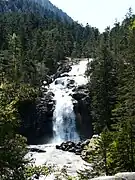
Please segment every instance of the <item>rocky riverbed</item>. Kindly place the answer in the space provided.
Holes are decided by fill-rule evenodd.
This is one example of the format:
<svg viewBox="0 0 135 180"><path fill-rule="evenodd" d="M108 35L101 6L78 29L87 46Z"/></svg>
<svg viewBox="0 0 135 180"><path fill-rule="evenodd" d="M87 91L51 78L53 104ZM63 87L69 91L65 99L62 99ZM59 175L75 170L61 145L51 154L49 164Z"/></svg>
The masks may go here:
<svg viewBox="0 0 135 180"><path fill-rule="evenodd" d="M33 150L34 148L39 150L36 152L32 152L30 151L26 156L26 158L33 159L32 162L33 165L40 166L45 165L45 164L49 166L50 165L59 169L59 171L64 168L65 168L68 174L68 175L73 176L71 177L77 176L77 171L82 170L89 168L91 168L90 164L86 162L78 155L77 155L74 153L66 151L60 150L56 148L56 144L49 144L47 145L29 146L29 148Z"/></svg>

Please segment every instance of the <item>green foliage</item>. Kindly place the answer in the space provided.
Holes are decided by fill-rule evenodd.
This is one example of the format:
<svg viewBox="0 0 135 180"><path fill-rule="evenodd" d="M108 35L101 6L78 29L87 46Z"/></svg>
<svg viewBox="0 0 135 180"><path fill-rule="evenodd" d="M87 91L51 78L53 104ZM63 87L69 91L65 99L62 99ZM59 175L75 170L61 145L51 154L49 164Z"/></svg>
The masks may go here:
<svg viewBox="0 0 135 180"><path fill-rule="evenodd" d="M27 166L25 169L25 176L27 179L33 176L34 175L40 176L41 175L45 175L46 176L52 172L53 172L53 168L48 166L44 166L46 165L42 166Z"/></svg>
<svg viewBox="0 0 135 180"><path fill-rule="evenodd" d="M65 23L53 18L54 15L44 18L38 14L30 12L31 13L18 12L0 13L0 36L1 40L0 49L0 80L2 81L6 80L24 83L28 83L32 85L37 85L41 84L43 80L46 80L46 75L51 75L55 73L59 67L58 63L62 64L62 61L67 57L73 56L74 57L79 57L86 56L91 57L90 51L88 54L89 45L88 40L96 43L99 35L99 31L89 26L83 27L75 22L69 23Z"/></svg>
<svg viewBox="0 0 135 180"><path fill-rule="evenodd" d="M19 98L22 97L18 89L17 90L14 84L1 84L0 89L0 140L0 178L3 180L13 179L16 180L23 180L24 178L24 169L26 162L24 159L25 154L27 153L26 146L26 139L22 137L23 136L17 134L17 130L19 123L19 116L17 110L17 105L20 100Z"/></svg>
<svg viewBox="0 0 135 180"><path fill-rule="evenodd" d="M111 29L107 28L105 32L100 36L100 44L95 48L96 55L92 62L88 66L87 74L90 78L89 84L90 90L90 94L92 101L90 107L90 111L91 111L94 129L96 133L101 133L101 138L97 145L98 148L90 151L91 156L87 156L87 161L92 162L93 164L93 168L94 176L105 174L114 174L121 171L127 171L131 172L135 171L135 107L135 60L135 42L134 38L135 34L134 27L135 16L130 11L125 18L122 23L115 23L115 26ZM105 130L108 129L108 132Z"/></svg>

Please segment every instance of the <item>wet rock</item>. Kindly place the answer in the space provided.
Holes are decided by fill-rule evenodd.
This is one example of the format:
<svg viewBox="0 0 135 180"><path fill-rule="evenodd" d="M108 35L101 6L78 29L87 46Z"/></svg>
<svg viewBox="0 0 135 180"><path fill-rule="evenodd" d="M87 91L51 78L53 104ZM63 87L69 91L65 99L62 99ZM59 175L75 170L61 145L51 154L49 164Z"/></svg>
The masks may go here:
<svg viewBox="0 0 135 180"><path fill-rule="evenodd" d="M75 152L76 155L81 155L82 149L76 149Z"/></svg>
<svg viewBox="0 0 135 180"><path fill-rule="evenodd" d="M77 146L81 146L81 144L83 143L79 142L78 141Z"/></svg>
<svg viewBox="0 0 135 180"><path fill-rule="evenodd" d="M64 83L61 79L57 79L56 81L55 79L55 85L59 84L64 85Z"/></svg>
<svg viewBox="0 0 135 180"><path fill-rule="evenodd" d="M37 179L38 180L40 178L40 174L38 173L37 173L33 175L32 180L36 180Z"/></svg>
<svg viewBox="0 0 135 180"><path fill-rule="evenodd" d="M76 87L72 89L72 92L76 92Z"/></svg>
<svg viewBox="0 0 135 180"><path fill-rule="evenodd" d="M67 82L70 84L74 84L75 82L76 81L72 79Z"/></svg>
<svg viewBox="0 0 135 180"><path fill-rule="evenodd" d="M80 134L83 134L83 137L89 138L87 137L92 137L93 133L92 124L92 115L90 111L89 106L91 103L91 99L89 94L88 85L86 84L87 85L82 85L75 88L72 96L77 102L73 103L74 107L73 108L76 116L76 120L78 128L78 132L79 130Z"/></svg>
<svg viewBox="0 0 135 180"><path fill-rule="evenodd" d="M82 99L82 100L85 105L89 105L91 102L91 100L89 96L87 96Z"/></svg>
<svg viewBox="0 0 135 180"><path fill-rule="evenodd" d="M67 151L75 153L76 150L75 147L72 147Z"/></svg>
<svg viewBox="0 0 135 180"><path fill-rule="evenodd" d="M52 76L50 76L46 75L45 80L44 79L43 83L45 86L50 84L50 82L51 84L53 80Z"/></svg>
<svg viewBox="0 0 135 180"><path fill-rule="evenodd" d="M49 91L46 95L46 99L48 98L52 99L51 98L55 96L55 94L51 91Z"/></svg>
<svg viewBox="0 0 135 180"><path fill-rule="evenodd" d="M73 99L72 102L74 106L77 105L78 101ZM72 95L71 94L71 96L72 96Z"/></svg>
<svg viewBox="0 0 135 180"><path fill-rule="evenodd" d="M56 149L61 149L61 146L57 145L56 144Z"/></svg>
<svg viewBox="0 0 135 180"><path fill-rule="evenodd" d="M65 151L67 150L67 148L65 144L64 143L61 147L62 150Z"/></svg>
<svg viewBox="0 0 135 180"><path fill-rule="evenodd" d="M44 153L47 151L41 149L35 148L29 148L27 149L31 152Z"/></svg>
<svg viewBox="0 0 135 180"><path fill-rule="evenodd" d="M69 141L68 140L67 145L69 148L75 147L75 143L71 141Z"/></svg>
<svg viewBox="0 0 135 180"><path fill-rule="evenodd" d="M70 88L75 88L75 80L73 79L68 79L67 88L72 89Z"/></svg>
<svg viewBox="0 0 135 180"><path fill-rule="evenodd" d="M61 74L60 77L69 77L69 74L65 73L63 74Z"/></svg>
<svg viewBox="0 0 135 180"><path fill-rule="evenodd" d="M87 94L83 92L77 92L73 94L72 97L76 100L78 101L82 99L87 96Z"/></svg>
<svg viewBox="0 0 135 180"><path fill-rule="evenodd" d="M92 180L134 180L135 178L135 172L120 172L122 173L118 173L113 176L104 176L91 179Z"/></svg>
<svg viewBox="0 0 135 180"><path fill-rule="evenodd" d="M41 88L42 92L47 92L48 91L48 87L46 86L42 86Z"/></svg>
<svg viewBox="0 0 135 180"><path fill-rule="evenodd" d="M66 141L68 142L64 142L60 145L56 145L56 149L61 149L61 150L75 153L77 155L81 155L82 150L83 150L81 146L81 142L77 143L77 144L71 141Z"/></svg>
<svg viewBox="0 0 135 180"><path fill-rule="evenodd" d="M58 68L56 73L53 75L53 79L58 79L56 78L62 77L60 76L64 73L67 73L71 71L72 68L70 64L68 63L70 62L66 63L68 62L61 64L59 64L59 68Z"/></svg>
<svg viewBox="0 0 135 180"><path fill-rule="evenodd" d="M44 86L46 86L48 84L47 81L43 81Z"/></svg>
<svg viewBox="0 0 135 180"><path fill-rule="evenodd" d="M78 86L76 90L79 91L80 90L84 90L88 89L88 85L86 84L87 85L82 85Z"/></svg>
<svg viewBox="0 0 135 180"><path fill-rule="evenodd" d="M88 139L82 143L81 146L82 148L90 143L90 139Z"/></svg>
<svg viewBox="0 0 135 180"><path fill-rule="evenodd" d="M47 106L48 110L51 110L53 108L54 104L54 102L52 101L50 102L48 102Z"/></svg>

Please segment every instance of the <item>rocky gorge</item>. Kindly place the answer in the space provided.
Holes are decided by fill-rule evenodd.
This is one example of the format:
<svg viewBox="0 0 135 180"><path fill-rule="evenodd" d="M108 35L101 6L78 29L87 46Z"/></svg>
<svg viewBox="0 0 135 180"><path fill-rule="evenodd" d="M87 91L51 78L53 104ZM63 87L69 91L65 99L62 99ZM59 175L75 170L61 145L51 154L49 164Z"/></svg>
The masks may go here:
<svg viewBox="0 0 135 180"><path fill-rule="evenodd" d="M87 85L87 79L85 76L85 72L87 67L88 59L83 59L81 60L77 59L75 63L71 63L69 58L69 60L62 64L64 65L59 65L58 71L54 75L46 77L46 79L43 83L40 89L40 96L36 100L36 102L24 102L20 104L19 109L22 121L22 125L20 129L21 134L25 135L28 139L28 144L40 144L49 143L49 141L53 139L58 130L55 123L58 118L61 123L67 122L70 124L61 124L62 130L64 126L65 128L63 133L65 133L67 130L76 134L68 136L76 136L75 139L77 140L81 139L91 137L92 131L91 119L88 108L88 104L90 103L89 93ZM66 140L66 141L74 139L63 137L62 141ZM72 130L68 129L71 124Z"/></svg>
<svg viewBox="0 0 135 180"><path fill-rule="evenodd" d="M81 156L84 146L90 142L89 140L83 141L92 136L92 132L91 115L90 117L88 106L90 102L89 93L87 83L88 81L85 75L85 72L87 68L88 59L77 59L74 63L70 64L68 61L68 65L60 66L56 74L44 81L41 88L41 95L38 99L36 106L32 110L34 114L30 117L25 116L21 116L25 119L27 117L27 121L24 121L24 125L29 133L29 129L32 129L30 124L32 123L33 127L35 128L33 132L31 131L31 136L34 140L32 142L30 138L30 144L36 144L34 145L30 145L28 148L29 153L25 156L28 158L32 158L34 160L32 164L34 164L37 166L41 166L45 164L55 166L61 170L61 169L65 168L68 174L72 176L77 176L77 171L81 169L82 170L91 166L86 162L85 162ZM35 137L39 137L43 135L43 139L39 141L35 141ZM32 121L34 117L34 126ZM25 122L29 122L29 124L25 124Z"/></svg>

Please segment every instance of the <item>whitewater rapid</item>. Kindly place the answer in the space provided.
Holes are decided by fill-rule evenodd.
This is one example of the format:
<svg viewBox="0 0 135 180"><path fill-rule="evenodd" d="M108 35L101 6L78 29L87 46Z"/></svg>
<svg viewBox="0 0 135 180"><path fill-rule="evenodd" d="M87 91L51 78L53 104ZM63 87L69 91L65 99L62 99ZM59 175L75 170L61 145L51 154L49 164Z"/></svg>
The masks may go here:
<svg viewBox="0 0 135 180"><path fill-rule="evenodd" d="M76 125L75 116L73 108L73 100L72 96L74 88L76 88L79 86L87 84L88 81L85 75L85 72L87 67L88 59L87 61L86 59L81 61L77 64L72 65L72 68L70 72L61 74L61 77L57 78L54 82L49 85L49 91L50 91L54 93L54 99L56 103L55 108L53 115L53 130L54 134L53 138L52 143L59 143L63 141L69 141L67 140L75 141L79 141L79 136L77 132Z"/></svg>

